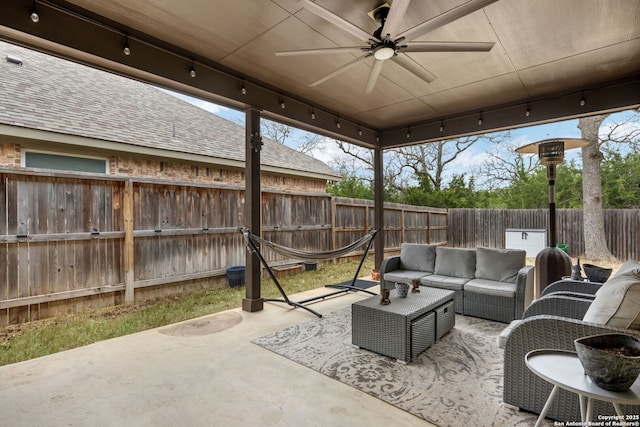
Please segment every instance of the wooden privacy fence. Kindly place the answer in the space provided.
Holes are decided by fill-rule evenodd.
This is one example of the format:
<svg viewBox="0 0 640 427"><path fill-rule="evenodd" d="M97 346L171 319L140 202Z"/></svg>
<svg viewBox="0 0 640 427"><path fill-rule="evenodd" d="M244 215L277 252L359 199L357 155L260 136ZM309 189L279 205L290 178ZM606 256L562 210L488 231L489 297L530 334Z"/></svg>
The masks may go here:
<svg viewBox="0 0 640 427"><path fill-rule="evenodd" d="M448 241L451 246L464 247L505 247L505 233L508 228L523 229L546 229L549 214L547 209L525 210L456 209L449 209L449 232ZM640 210L622 209L604 210L604 228L608 247L614 256L620 260L640 259ZM585 252L583 228L583 211L579 209L556 209L557 242L567 244L569 248L569 254L574 257L582 256Z"/></svg>
<svg viewBox="0 0 640 427"><path fill-rule="evenodd" d="M179 183L162 180L137 180L106 176L90 177L72 173L35 173L30 171L0 170L0 264L0 325L47 317L66 312L119 304L125 301L139 300L187 288L207 286L224 280L226 267L244 264L246 251L243 238L236 228L244 224L244 189L236 186ZM320 193L264 191L262 195L263 238L289 247L310 251L323 251L345 246L367 233L374 223L373 201L346 199ZM401 242L447 242L447 210L391 204L385 204L386 249L398 249ZM276 265L293 262L267 250L264 254L269 264Z"/></svg>
<svg viewBox="0 0 640 427"><path fill-rule="evenodd" d="M224 282L226 266L245 264L246 248L237 227L244 225L244 189L238 186L179 183L162 180L135 180L108 176L88 177L71 173L37 173L13 170L0 170L0 310L0 325L51 316L60 313L117 304L150 297ZM367 233L374 224L374 205L372 201L341 198L326 194L289 191L264 191L262 195L263 238L286 246L307 251L325 251L345 246ZM396 252L402 242L437 243L460 247L504 247L506 228L546 228L548 210L516 210L440 209L385 203L385 251ZM605 229L608 246L619 259L640 259L640 210L605 210ZM559 210L558 214L558 241L569 245L570 254L576 256L584 252L582 229L582 210ZM298 262L267 250L263 253L270 264L276 266Z"/></svg>

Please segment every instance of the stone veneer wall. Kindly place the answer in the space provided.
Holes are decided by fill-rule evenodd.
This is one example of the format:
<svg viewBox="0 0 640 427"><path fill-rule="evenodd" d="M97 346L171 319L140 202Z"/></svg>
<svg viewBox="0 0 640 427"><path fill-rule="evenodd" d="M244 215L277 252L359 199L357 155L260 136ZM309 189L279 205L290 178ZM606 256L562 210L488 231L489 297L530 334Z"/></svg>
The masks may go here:
<svg viewBox="0 0 640 427"><path fill-rule="evenodd" d="M214 165L209 166L202 164L198 165L192 164L162 161L140 158L112 156L109 159L109 173L116 176L126 176L142 178L174 179L178 181L227 184L231 185L244 186L244 171L236 169L227 169ZM262 173L262 189L277 190L283 190L326 193L326 184L325 180L285 175L268 174ZM0 167L19 168L21 164L21 145L4 142L0 142Z"/></svg>

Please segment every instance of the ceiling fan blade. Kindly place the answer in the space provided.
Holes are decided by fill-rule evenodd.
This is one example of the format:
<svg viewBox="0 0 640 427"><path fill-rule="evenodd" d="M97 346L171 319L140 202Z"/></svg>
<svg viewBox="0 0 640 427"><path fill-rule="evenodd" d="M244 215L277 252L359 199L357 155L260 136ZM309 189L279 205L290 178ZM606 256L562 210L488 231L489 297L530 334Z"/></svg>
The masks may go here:
<svg viewBox="0 0 640 427"><path fill-rule="evenodd" d="M356 46L352 47L339 47L329 48L309 49L303 50L283 51L275 52L275 56L286 56L309 55L322 54L345 53L361 53L369 50L369 46L359 47Z"/></svg>
<svg viewBox="0 0 640 427"><path fill-rule="evenodd" d="M388 35L391 40L394 40L398 30L400 24L405 14L410 3L410 0L394 0L389 11L388 15L382 30L381 35L383 39Z"/></svg>
<svg viewBox="0 0 640 427"><path fill-rule="evenodd" d="M397 38L404 38L407 42L426 34L454 21L485 7L499 0L471 0L441 14L398 35Z"/></svg>
<svg viewBox="0 0 640 427"><path fill-rule="evenodd" d="M370 93L372 92L381 71L382 67L384 63L384 60L378 60L376 59L371 69L365 89L365 93Z"/></svg>
<svg viewBox="0 0 640 427"><path fill-rule="evenodd" d="M352 61L346 64L327 75L316 81L310 84L309 86L314 87L350 69L359 64L365 60L372 55L367 54Z"/></svg>
<svg viewBox="0 0 640 427"><path fill-rule="evenodd" d="M414 41L401 46L399 50L402 52L487 52L491 50L495 43L493 42L460 42L438 41Z"/></svg>
<svg viewBox="0 0 640 427"><path fill-rule="evenodd" d="M315 3L310 0L301 0L300 3L303 7L309 11L353 35L362 40L367 41L371 38L370 34L356 26Z"/></svg>
<svg viewBox="0 0 640 427"><path fill-rule="evenodd" d="M398 54L391 59L405 69L426 82L426 83L430 83L436 79L436 76L431 73L418 64L410 58L402 54Z"/></svg>

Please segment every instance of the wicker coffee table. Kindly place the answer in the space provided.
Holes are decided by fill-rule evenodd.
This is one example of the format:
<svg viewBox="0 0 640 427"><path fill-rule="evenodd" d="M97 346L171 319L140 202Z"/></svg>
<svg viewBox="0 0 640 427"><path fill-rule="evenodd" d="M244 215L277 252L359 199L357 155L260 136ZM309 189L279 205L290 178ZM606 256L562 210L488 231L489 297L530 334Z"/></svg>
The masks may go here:
<svg viewBox="0 0 640 427"><path fill-rule="evenodd" d="M379 297L372 297L352 304L352 344L361 348L373 351L405 363L412 360L429 347L438 339L452 329L455 323L454 302L454 291L425 287L421 287L421 293L410 293L407 298L399 298L394 290L390 291L390 305L381 305Z"/></svg>

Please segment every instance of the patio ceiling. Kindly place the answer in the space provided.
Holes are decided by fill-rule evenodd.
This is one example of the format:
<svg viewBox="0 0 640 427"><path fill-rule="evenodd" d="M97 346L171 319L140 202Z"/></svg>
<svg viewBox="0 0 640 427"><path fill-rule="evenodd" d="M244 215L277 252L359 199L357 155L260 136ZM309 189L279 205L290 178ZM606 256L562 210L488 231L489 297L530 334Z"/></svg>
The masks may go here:
<svg viewBox="0 0 640 427"><path fill-rule="evenodd" d="M362 40L311 12L296 0L175 1L171 0L11 0L0 3L0 38L240 109L257 108L267 117L364 146L384 148L441 139L454 136L535 124L607 111L613 111L640 106L640 0L498 0L416 39L422 41L467 41L496 43L490 52L436 52L407 54L413 61L437 77L429 84L391 61L386 61L372 93L364 92L373 57L313 88L308 85L358 57L357 52L283 57L274 55L276 51L363 45ZM379 25L366 14L383 2L379 0L316 0L317 4L371 35ZM399 26L402 32L468 2L464 0L412 0ZM40 18L36 24L29 17L35 7ZM127 41L132 51L128 56L122 52ZM192 65L197 76L189 76Z"/></svg>

